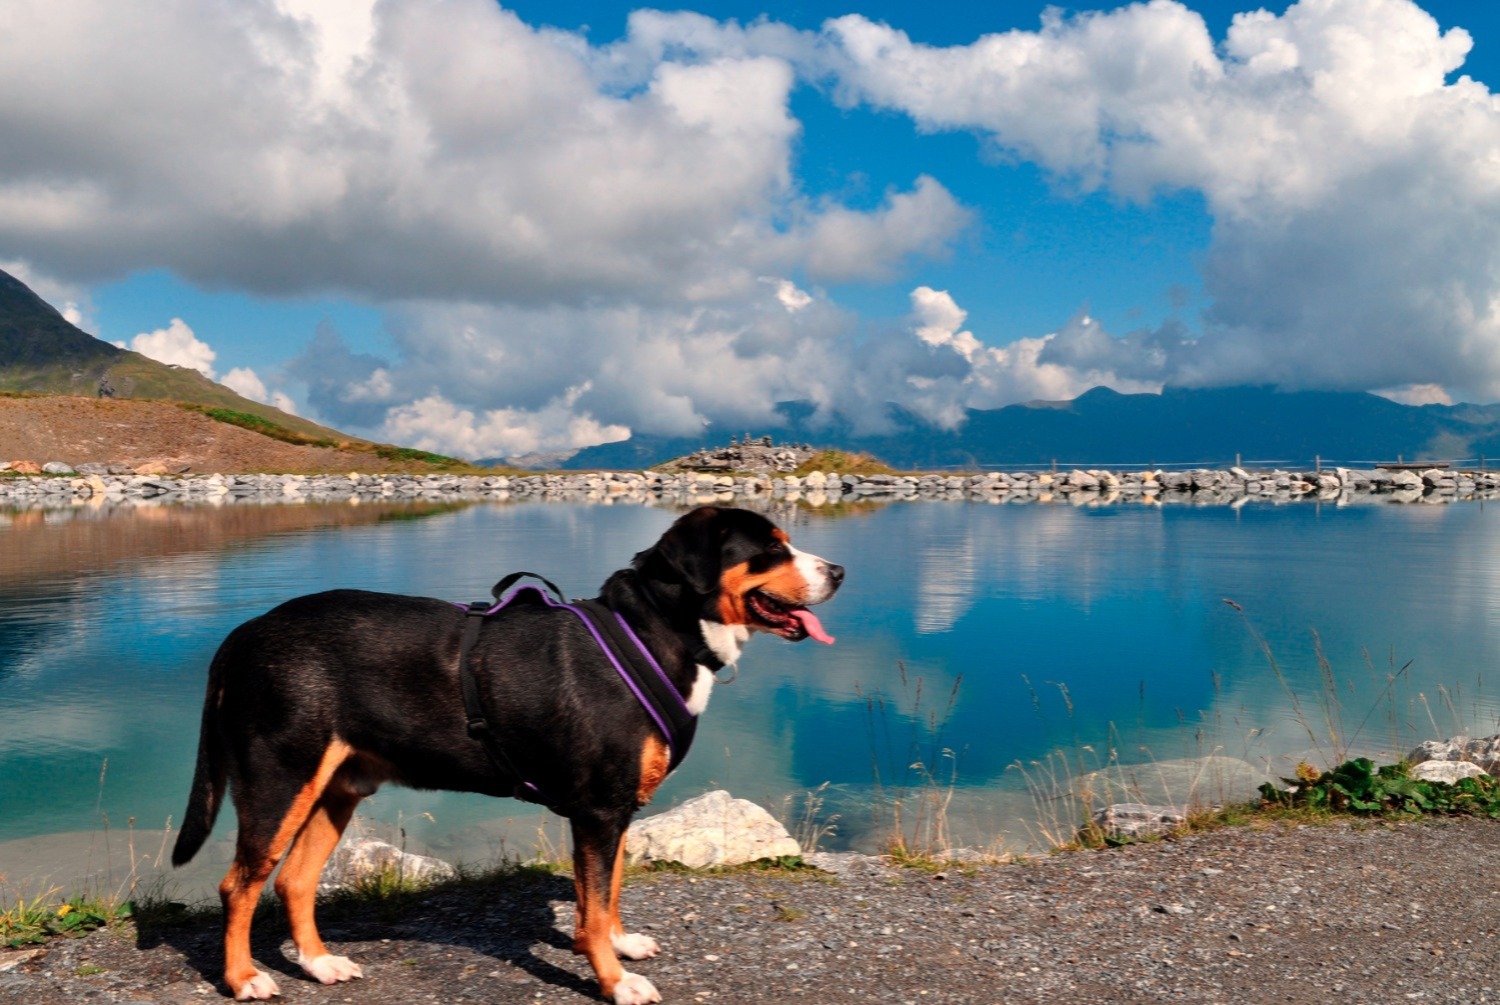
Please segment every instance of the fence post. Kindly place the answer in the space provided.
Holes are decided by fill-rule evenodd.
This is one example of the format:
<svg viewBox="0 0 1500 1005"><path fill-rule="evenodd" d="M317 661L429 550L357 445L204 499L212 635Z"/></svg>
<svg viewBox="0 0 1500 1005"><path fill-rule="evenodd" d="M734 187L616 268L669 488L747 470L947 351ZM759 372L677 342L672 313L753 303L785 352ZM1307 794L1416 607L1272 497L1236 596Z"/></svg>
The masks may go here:
<svg viewBox="0 0 1500 1005"><path fill-rule="evenodd" d="M1315 455L1315 472L1321 473L1321 455Z"/></svg>

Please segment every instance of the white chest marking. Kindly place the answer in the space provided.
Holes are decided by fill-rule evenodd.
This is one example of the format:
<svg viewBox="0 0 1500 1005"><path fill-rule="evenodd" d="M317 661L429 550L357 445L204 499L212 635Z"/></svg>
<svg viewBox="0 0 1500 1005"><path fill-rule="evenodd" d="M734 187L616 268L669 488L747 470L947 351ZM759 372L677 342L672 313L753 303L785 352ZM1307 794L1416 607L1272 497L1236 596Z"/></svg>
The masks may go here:
<svg viewBox="0 0 1500 1005"><path fill-rule="evenodd" d="M700 620L700 629L709 649L726 665L736 663L750 635L748 626L730 626L706 620Z"/></svg>
<svg viewBox="0 0 1500 1005"><path fill-rule="evenodd" d="M697 668L697 675L685 703L687 709L694 716L701 716L707 707L715 681L713 673L707 668L699 664Z"/></svg>

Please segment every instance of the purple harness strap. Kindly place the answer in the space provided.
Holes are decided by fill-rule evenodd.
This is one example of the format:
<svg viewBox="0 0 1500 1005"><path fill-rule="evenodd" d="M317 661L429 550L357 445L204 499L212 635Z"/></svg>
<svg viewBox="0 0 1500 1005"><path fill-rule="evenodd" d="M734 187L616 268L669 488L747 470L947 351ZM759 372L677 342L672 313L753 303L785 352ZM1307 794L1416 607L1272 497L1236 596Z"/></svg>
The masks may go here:
<svg viewBox="0 0 1500 1005"><path fill-rule="evenodd" d="M655 658L621 614L596 601L585 600L571 604L553 598L545 589L527 584L502 597L503 590L524 574L512 574L494 587L498 602L486 609L480 604L467 605L454 603L469 615L460 660L471 733L482 740L528 792L516 794L531 801L544 801L538 788L518 774L495 737L488 733L468 659L481 620L499 613L524 592L534 592L547 607L569 611L580 618L603 653L658 728L669 746L669 771L675 768L687 753L696 730L696 717Z"/></svg>

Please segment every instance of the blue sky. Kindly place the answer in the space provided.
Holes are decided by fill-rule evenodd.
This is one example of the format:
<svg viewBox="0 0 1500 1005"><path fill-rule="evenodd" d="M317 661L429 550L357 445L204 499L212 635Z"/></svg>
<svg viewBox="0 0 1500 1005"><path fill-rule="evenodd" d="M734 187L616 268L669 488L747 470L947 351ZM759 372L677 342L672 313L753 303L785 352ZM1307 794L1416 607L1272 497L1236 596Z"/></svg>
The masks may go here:
<svg viewBox="0 0 1500 1005"><path fill-rule="evenodd" d="M355 432L472 457L571 449L629 434L762 423L776 401L800 397L874 425L890 400L951 426L970 408L1073 395L1100 382L1125 391L1246 382L1378 391L1415 402L1500 399L1500 163L1500 117L1489 89L1500 77L1500 19L1484 4L1446 0L1308 0L1267 6L1199 1L1051 8L1035 2L980 5L703 3L670 14L606 3L389 0L261 0L225 8L173 0L130 11L98 0L20 0L0 13L0 189L0 264L100 336L209 373L248 394Z"/></svg>

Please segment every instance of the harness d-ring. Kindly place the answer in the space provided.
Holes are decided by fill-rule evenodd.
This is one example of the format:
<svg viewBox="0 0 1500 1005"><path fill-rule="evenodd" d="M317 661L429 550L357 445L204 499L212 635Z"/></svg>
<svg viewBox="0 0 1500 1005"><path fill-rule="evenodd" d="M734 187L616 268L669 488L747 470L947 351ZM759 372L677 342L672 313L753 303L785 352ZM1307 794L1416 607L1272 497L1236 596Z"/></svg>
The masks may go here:
<svg viewBox="0 0 1500 1005"><path fill-rule="evenodd" d="M716 683L722 685L728 685L733 683L738 675L738 668L737 663L726 664L731 671L729 678L719 678L719 670L724 669L724 666L712 671Z"/></svg>

